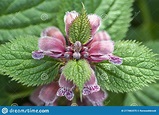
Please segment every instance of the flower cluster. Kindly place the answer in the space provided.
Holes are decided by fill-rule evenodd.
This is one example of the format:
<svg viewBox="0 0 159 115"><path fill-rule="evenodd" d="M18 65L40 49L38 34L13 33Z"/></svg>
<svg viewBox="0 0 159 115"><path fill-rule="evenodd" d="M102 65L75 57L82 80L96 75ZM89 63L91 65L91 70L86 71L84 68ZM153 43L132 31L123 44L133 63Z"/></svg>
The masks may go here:
<svg viewBox="0 0 159 115"><path fill-rule="evenodd" d="M122 60L121 58L114 55L113 56L114 47L114 43L111 39L109 35L106 31L103 31L97 32L99 27L101 23L101 21L100 17L94 14L89 15L87 16L90 24L91 30L91 35L90 39L87 43L83 44L79 41L74 42L73 44L69 39L69 29L72 24L74 21L80 14L74 11L70 12L67 12L64 18L65 25L66 39L65 38L62 34L59 29L55 27L51 27L47 28L41 33L41 37L39 40L38 44L39 50L32 53L32 57L35 59L42 59L45 55L54 58L59 59L63 59L66 61L73 59L77 60L81 59L85 59L89 63L95 62L100 62L106 60L108 60L110 63L118 65L122 64ZM66 80L65 75L61 74L57 84L57 82L53 82L47 85L45 85L41 87L34 92L34 95L31 96L31 100L38 104L38 106L41 101L43 102L47 105L55 105L55 103L58 98L58 97L65 96L70 102L74 97L74 90L76 86L72 81ZM91 71L91 75L89 80L84 84L83 91L82 90L83 99L86 99L94 105L96 105L101 106L106 98L107 96L106 92L103 91L98 84L97 81L94 71L90 66ZM36 99L38 94L38 99Z"/></svg>

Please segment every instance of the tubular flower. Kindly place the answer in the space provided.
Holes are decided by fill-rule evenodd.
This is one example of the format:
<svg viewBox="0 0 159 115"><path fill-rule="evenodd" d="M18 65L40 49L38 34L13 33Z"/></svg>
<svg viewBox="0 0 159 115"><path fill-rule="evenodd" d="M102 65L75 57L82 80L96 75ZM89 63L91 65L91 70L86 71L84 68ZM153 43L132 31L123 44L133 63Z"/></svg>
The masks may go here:
<svg viewBox="0 0 159 115"><path fill-rule="evenodd" d="M55 27L51 27L47 28L43 31L42 30L41 36L38 42L38 44L39 50L35 51L32 52L32 57L35 59L39 59L37 60L44 58L44 56L48 56L53 58L60 59L64 60L66 62L72 59L78 60L83 59L87 60L88 63L94 62L96 63L107 60L111 63L114 64L118 65L122 64L122 58L121 58L117 56L113 55L114 47L114 43L109 35L106 31L101 31L97 32L101 23L101 18L95 14L87 15L88 21L89 19L90 29L90 34L91 36L87 43L83 44L79 41L77 41L73 43L69 40L69 30L71 26L74 21L79 15L76 11L71 11L73 12L67 12L64 18L65 25L66 39L65 38L62 34L59 29ZM76 84L75 84L71 81L67 80L65 76L61 73L60 77L57 82L53 82L49 84L43 86L37 91L34 92L33 96L30 97L35 97L34 95L39 95L38 96L38 100L39 99L42 101L40 104L36 102L33 103L40 105L43 102L46 105L55 105L56 100L60 97L62 96L66 97L67 100L72 101L74 97L74 91L76 88ZM103 105L103 101L107 98L107 93L101 89L98 83L94 70L90 67L91 71L91 75L89 80L85 82L82 92L82 93L84 100L86 99L90 102L95 106L101 106ZM33 98L30 99L33 100Z"/></svg>

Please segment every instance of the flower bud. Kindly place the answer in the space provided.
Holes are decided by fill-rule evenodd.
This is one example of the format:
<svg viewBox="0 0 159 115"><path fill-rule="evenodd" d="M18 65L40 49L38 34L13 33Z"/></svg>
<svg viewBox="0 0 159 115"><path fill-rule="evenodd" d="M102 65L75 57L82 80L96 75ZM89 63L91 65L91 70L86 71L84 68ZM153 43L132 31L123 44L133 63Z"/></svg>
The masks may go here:
<svg viewBox="0 0 159 115"><path fill-rule="evenodd" d="M82 50L82 45L80 41L76 41L74 44L74 51L76 52L80 52L81 48Z"/></svg>

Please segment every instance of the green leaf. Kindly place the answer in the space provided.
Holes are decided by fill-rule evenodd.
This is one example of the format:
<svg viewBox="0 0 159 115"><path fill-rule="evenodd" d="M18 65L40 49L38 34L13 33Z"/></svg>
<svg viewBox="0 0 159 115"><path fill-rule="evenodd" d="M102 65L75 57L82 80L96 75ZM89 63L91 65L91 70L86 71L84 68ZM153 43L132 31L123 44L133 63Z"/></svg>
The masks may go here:
<svg viewBox="0 0 159 115"><path fill-rule="evenodd" d="M128 27L131 25L129 24L132 19L131 20L131 16L132 6L133 0L102 0L99 6L95 11L95 13L102 17L102 25L100 29L103 30L103 29L107 31L109 31L108 32L113 40L119 40L124 38L126 34L127 30L128 32Z"/></svg>
<svg viewBox="0 0 159 115"><path fill-rule="evenodd" d="M18 99L19 98L23 98L27 96L31 93L33 89L32 87L28 87L22 86L22 85L15 82L16 81L11 81L11 79L6 76L4 76L0 75L0 92L1 90L0 97L0 105L3 106L11 106L13 103L13 101Z"/></svg>
<svg viewBox="0 0 159 115"><path fill-rule="evenodd" d="M58 8L60 1L58 0L45 0L47 1L41 0L23 0L19 1L15 0L1 0L0 3L0 36L0 42L4 42L15 38L16 37L20 35L34 35L39 36L41 31L45 28L52 25L57 26L55 18L56 18Z"/></svg>
<svg viewBox="0 0 159 115"><path fill-rule="evenodd" d="M45 59L38 60L34 60L32 57L32 51L39 49L37 47L38 40L37 37L29 36L25 36L27 37L20 37L15 40L11 41L11 42L1 46L0 49L0 72L3 72L11 77L12 77L12 79L17 81L25 85L31 86L35 86L45 84L50 82L58 75L58 71L60 64L61 63L57 60L47 57L43 58Z"/></svg>
<svg viewBox="0 0 159 115"><path fill-rule="evenodd" d="M59 13L57 17L57 22L61 30L64 30L64 23L62 19L63 19L63 14L64 16L65 12L74 10L78 12L82 9L81 1L84 4L86 9L88 13L92 14L94 13L101 17L102 19L102 24L100 28L100 30L107 30L113 40L119 40L124 38L128 29L128 27L131 25L129 24L132 19L131 18L132 12L131 14L132 9L131 7L133 3L133 0L79 0L61 0L62 4L59 7Z"/></svg>
<svg viewBox="0 0 159 115"><path fill-rule="evenodd" d="M107 91L108 95L108 98L104 101L104 105L107 106L123 106L124 96L125 98L125 93L119 93L111 92Z"/></svg>
<svg viewBox="0 0 159 115"><path fill-rule="evenodd" d="M159 106L159 84L154 84L150 85L150 87L146 87L144 88L140 91L138 91L130 93L127 94L124 102L124 105L129 106Z"/></svg>
<svg viewBox="0 0 159 115"><path fill-rule="evenodd" d="M151 48L153 52L158 54L157 56L159 57L159 50L158 49L159 45L159 41L148 41L150 42L146 42L145 45L150 48Z"/></svg>
<svg viewBox="0 0 159 115"><path fill-rule="evenodd" d="M77 60L79 61L74 60L70 60L65 66L63 70L63 73L66 78L67 79L71 81L73 81L73 82L80 90L81 92L86 81L88 81L90 77L91 73L91 71L90 66L86 60Z"/></svg>
<svg viewBox="0 0 159 115"><path fill-rule="evenodd" d="M80 41L82 44L87 43L91 36L91 29L88 17L87 18L86 10L84 9L82 9L82 11L80 15L72 22L72 24L69 29L69 40L73 43L77 42L75 41Z"/></svg>
<svg viewBox="0 0 159 115"><path fill-rule="evenodd" d="M116 92L125 92L134 91L138 89L140 89L144 86L146 86L150 83L155 81L155 79L157 79L159 75L159 70L157 67L157 61L154 53L151 52L151 50L140 44L134 41L118 41L120 42L116 42L115 47L114 55L115 55L119 56L123 58L123 63L120 65L114 65L110 63L107 62L107 61L96 64L96 71L97 77L99 84L102 88L106 90L110 90Z"/></svg>

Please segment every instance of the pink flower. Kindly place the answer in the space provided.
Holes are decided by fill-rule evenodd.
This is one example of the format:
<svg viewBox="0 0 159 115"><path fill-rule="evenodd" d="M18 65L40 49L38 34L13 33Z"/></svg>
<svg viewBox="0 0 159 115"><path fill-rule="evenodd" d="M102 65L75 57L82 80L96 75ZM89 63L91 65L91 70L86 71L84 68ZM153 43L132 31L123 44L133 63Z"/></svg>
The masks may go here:
<svg viewBox="0 0 159 115"><path fill-rule="evenodd" d="M114 47L114 43L108 33L104 31L97 32L101 23L101 18L98 16L94 14L88 15L88 17L90 22L91 30L91 35L92 37L88 43L82 45L80 41L76 41L75 43L71 43L71 44L67 46L66 42L64 37L58 28L54 27L50 27L46 29L41 33L41 37L39 40L38 47L39 45L39 50L33 52L32 57L35 59L40 59L44 57L44 55L46 55L55 58L65 58L70 59L74 58L75 59L79 59L84 58L91 62L100 62L106 60L114 64L119 65L122 63L122 58L118 57L113 55ZM75 11L71 11L73 12L67 12L64 18L65 25L65 29L67 38L69 38L69 29L74 20L80 15Z"/></svg>
<svg viewBox="0 0 159 115"><path fill-rule="evenodd" d="M74 90L76 86L71 81L67 80L63 74L62 73L58 82L53 82L49 84L45 85L42 86L37 88L32 94L30 98L31 101L36 105L55 105L57 104L58 97L60 97L64 96L70 101L72 101L74 97L74 93L73 90ZM92 69L92 73L90 79L85 83L82 94L84 99L88 99L89 102L93 104L91 105L98 106L102 106L103 101L107 98L107 93L101 90L99 85L97 84L97 80L93 70Z"/></svg>
<svg viewBox="0 0 159 115"><path fill-rule="evenodd" d="M63 57L65 52L66 42L64 37L58 28L54 27L50 27L46 29L41 33L41 35L43 37L40 38L38 43L39 49L38 51L34 51L32 54L32 57L35 59L40 59L44 57L44 55L47 55L54 58L59 58Z"/></svg>
<svg viewBox="0 0 159 115"><path fill-rule="evenodd" d="M74 59L78 60L82 58L86 59L89 62L98 62L96 63L103 61L108 60L110 63L118 65L122 64L122 58L118 57L113 54L114 48L114 43L111 39L110 35L105 31L101 31L97 32L101 24L101 19L98 15L92 14L87 16L90 24L91 30L90 35L91 33L91 38L86 44L82 44L79 40L74 43L70 42L69 37L69 30L72 24L76 18L80 15L75 11L71 11L73 12L67 12L64 18L65 25L66 39L65 41L65 38L57 27L50 27L45 29L41 34L41 36L38 42L38 44L39 50L32 52L32 57L35 59L39 59L37 60L44 58L45 55L54 58L58 59L62 59L66 62L72 59ZM67 80L63 74L61 74L59 79L58 82L53 82L49 84L45 85L41 87L36 90L35 91L31 97L31 99L35 104L40 105L44 103L46 104L44 105L56 105L56 102L58 98L64 96L67 100L72 101L74 97L74 90L76 90L76 84L75 84L71 81ZM88 100L93 105L97 106L101 106L103 105L103 101L107 98L107 93L102 90L98 84L98 82L93 69L90 67L91 71L92 69L91 75L89 80L85 82L82 93L83 97L84 100ZM38 98L34 100L35 97L39 97Z"/></svg>

